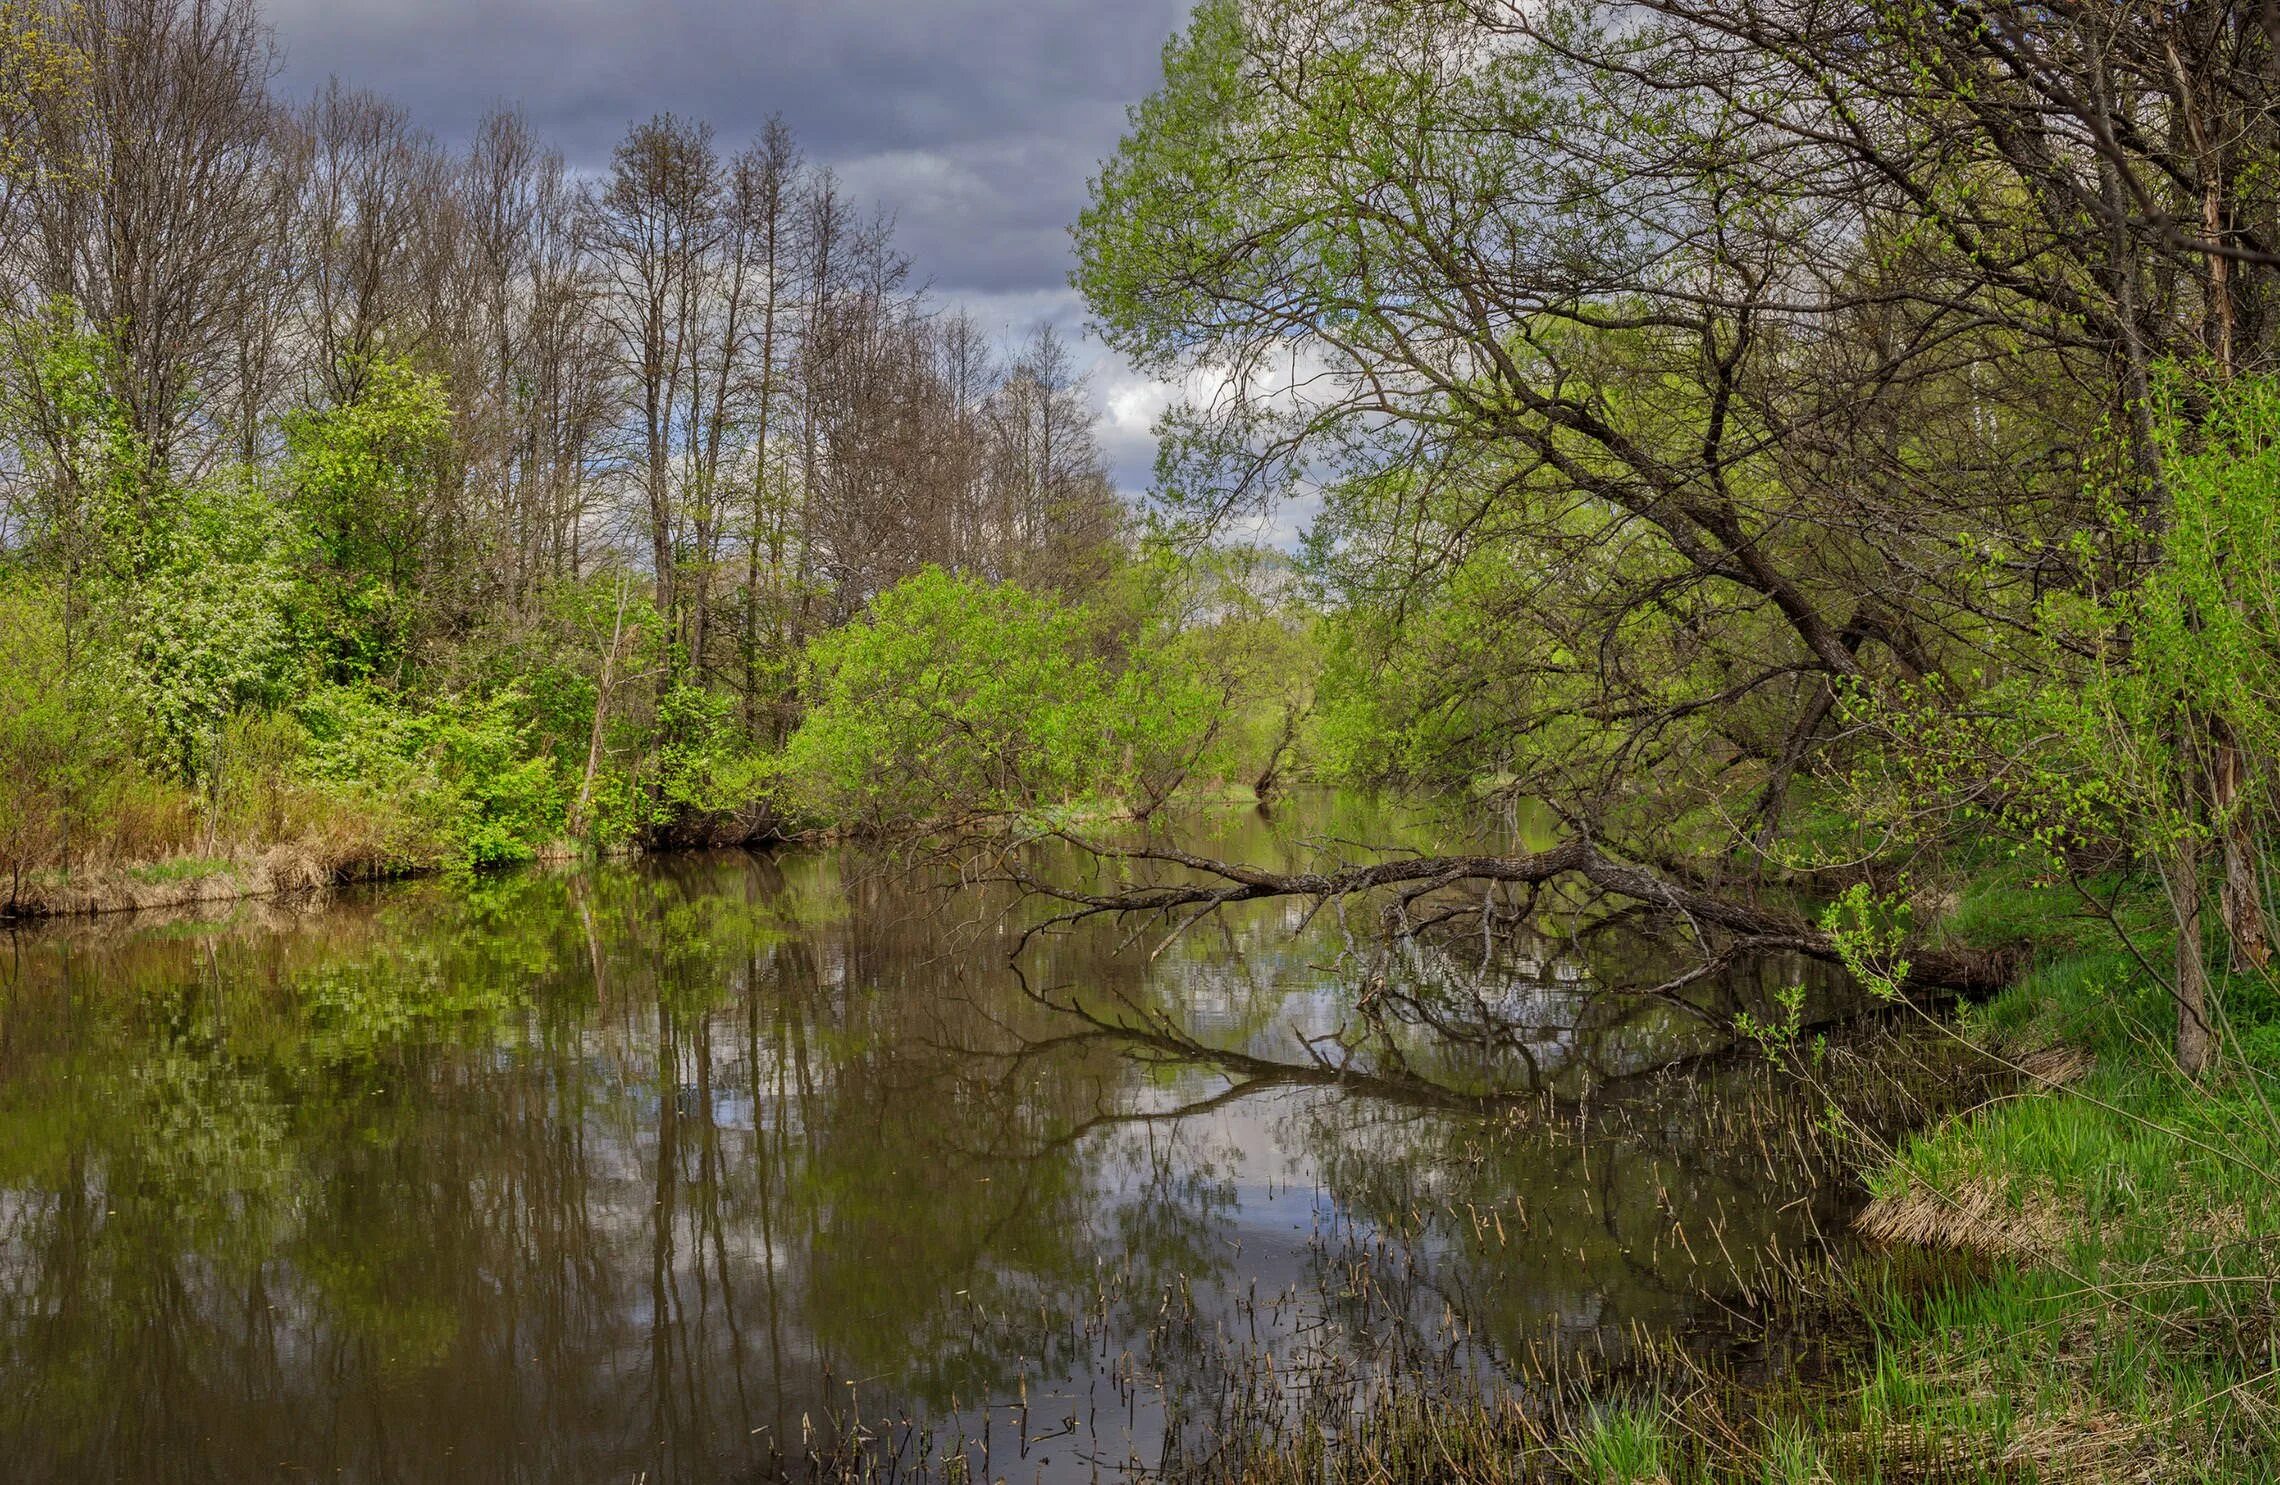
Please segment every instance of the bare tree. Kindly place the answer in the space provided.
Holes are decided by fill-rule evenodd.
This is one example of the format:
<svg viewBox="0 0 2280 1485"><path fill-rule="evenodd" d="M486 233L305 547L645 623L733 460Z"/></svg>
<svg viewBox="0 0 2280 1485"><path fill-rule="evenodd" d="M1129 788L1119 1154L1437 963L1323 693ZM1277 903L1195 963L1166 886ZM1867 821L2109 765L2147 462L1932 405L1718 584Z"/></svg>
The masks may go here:
<svg viewBox="0 0 2280 1485"><path fill-rule="evenodd" d="M781 654L791 645L788 559L793 541L782 452L777 445L796 292L794 214L803 166L791 132L780 116L770 118L758 142L735 159L732 177L732 205L755 276L754 339L745 371L751 418L742 639L744 704L747 732L758 735L763 704L761 676L762 610L771 617L770 643ZM787 723L781 706L768 706L775 737L779 741Z"/></svg>
<svg viewBox="0 0 2280 1485"><path fill-rule="evenodd" d="M1007 575L1052 586L1080 589L1098 577L1102 557L1117 534L1117 503L1096 442L1086 380L1077 373L1066 341L1050 323L1035 331L989 406L994 452L992 479L998 516L990 545L1016 564Z"/></svg>
<svg viewBox="0 0 2280 1485"><path fill-rule="evenodd" d="M677 463L703 435L689 421L690 410L705 403L706 299L713 260L726 231L721 210L722 172L709 127L662 116L636 127L618 147L607 183L590 197L585 242L604 290L600 305L632 412L630 451L645 508L643 512L658 606L678 628L685 622L680 527L686 512Z"/></svg>
<svg viewBox="0 0 2280 1485"><path fill-rule="evenodd" d="M32 169L22 200L28 228L11 282L19 311L68 302L113 346L113 388L156 478L174 470L194 471L231 444L231 428L214 426L211 410L242 402L235 385L247 370L240 333L269 283L249 267L270 260L280 119L267 94L272 47L251 0L92 0L54 10L52 31L79 61L82 94L47 98L32 119Z"/></svg>

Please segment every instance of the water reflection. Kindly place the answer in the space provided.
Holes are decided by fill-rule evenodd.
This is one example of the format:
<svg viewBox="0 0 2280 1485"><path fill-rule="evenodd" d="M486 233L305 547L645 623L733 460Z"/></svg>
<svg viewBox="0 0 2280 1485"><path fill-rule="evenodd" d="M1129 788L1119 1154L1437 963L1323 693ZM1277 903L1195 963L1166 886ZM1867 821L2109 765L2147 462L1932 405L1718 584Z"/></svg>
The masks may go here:
<svg viewBox="0 0 2280 1485"><path fill-rule="evenodd" d="M210 922L68 925L0 943L0 1457L14 1480L702 1481L772 1477L842 1431L903 1451L964 1449L985 1478L1090 1478L1096 1469L1199 1458L1246 1408L1327 1407L1371 1374L1420 1360L1535 1386L1531 1365L1622 1358L1649 1333L1733 1346L1736 1298L1850 1200L1822 1161L1765 1158L1765 1079L1750 1097L1637 1098L1621 1105L1477 1105L1471 1096L1523 1084L1564 1094L1716 1044L1731 1011L1797 972L1763 965L1681 1000L1597 993L1655 973L1648 944L1517 938L1478 956L1377 957L1275 905L1192 931L1152 958L1110 923L1041 941L1019 980L1004 968L1019 912L832 853L677 858L601 870L381 891L306 910L248 904ZM1357 836L1383 821L1244 818L1219 825L1225 852L1294 852L1302 830ZM1376 1094L1306 1072L1369 1072Z"/></svg>

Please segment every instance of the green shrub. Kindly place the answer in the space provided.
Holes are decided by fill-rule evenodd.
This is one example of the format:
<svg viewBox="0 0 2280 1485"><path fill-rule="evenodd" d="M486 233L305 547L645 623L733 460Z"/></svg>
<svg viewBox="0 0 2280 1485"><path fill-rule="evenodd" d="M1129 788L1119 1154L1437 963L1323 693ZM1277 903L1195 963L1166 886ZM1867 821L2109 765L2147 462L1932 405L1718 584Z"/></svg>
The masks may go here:
<svg viewBox="0 0 2280 1485"><path fill-rule="evenodd" d="M786 745L784 770L792 803L808 815L836 823L882 828L964 814L1018 812L1108 795L1151 809L1187 776L1213 739L1222 701L1174 651L1137 649L1121 665L1101 655L1092 614L1048 596L930 568L878 597L867 616L814 642L808 653L808 716Z"/></svg>
<svg viewBox="0 0 2280 1485"><path fill-rule="evenodd" d="M381 797L399 802L422 827L424 853L440 864L463 871L531 859L541 846L561 833L567 801L562 774L551 754L532 754L519 713L524 698L512 690L489 697L446 697L424 711L410 709L386 693L362 686L329 686L315 691L296 709L310 736L310 768L320 778L357 784Z"/></svg>

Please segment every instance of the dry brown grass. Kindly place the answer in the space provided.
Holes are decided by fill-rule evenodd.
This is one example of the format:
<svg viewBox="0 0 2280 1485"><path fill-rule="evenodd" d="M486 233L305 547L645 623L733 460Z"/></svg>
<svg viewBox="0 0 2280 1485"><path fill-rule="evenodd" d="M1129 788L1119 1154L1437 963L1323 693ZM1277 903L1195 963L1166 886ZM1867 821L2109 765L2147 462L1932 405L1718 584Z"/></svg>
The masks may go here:
<svg viewBox="0 0 2280 1485"><path fill-rule="evenodd" d="M2058 1251L2068 1233L2061 1212L2046 1203L2016 1200L1991 1183L1971 1182L1945 1193L1917 1185L1896 1196L1876 1198L1854 1219L1855 1230L1876 1241L2015 1259L2042 1259Z"/></svg>
<svg viewBox="0 0 2280 1485"><path fill-rule="evenodd" d="M2024 1425L1999 1449L1951 1430L1887 1428L1849 1440L1833 1439L1831 1454L1837 1478L1870 1477L1891 1481L2019 1479L2046 1485L2069 1485L2073 1482L2112 1482L2116 1485L2146 1485L2191 1477L2189 1453L2154 1425L2105 1412L2086 1410L2065 1416L2038 1418Z"/></svg>
<svg viewBox="0 0 2280 1485"><path fill-rule="evenodd" d="M13 907L18 917L64 916L161 909L237 899L318 893L345 882L420 874L434 863L405 848L402 834L385 814L356 815L338 811L307 823L304 833L280 841L230 841L212 856L198 853L193 841L150 856L128 855L120 838L107 836L78 868L68 873L52 870L30 874Z"/></svg>
<svg viewBox="0 0 2280 1485"><path fill-rule="evenodd" d="M2020 1072L2034 1084L2046 1088L2062 1087L2078 1082L2096 1067L2096 1057L2086 1049L2060 1044L2025 1053L2016 1059Z"/></svg>

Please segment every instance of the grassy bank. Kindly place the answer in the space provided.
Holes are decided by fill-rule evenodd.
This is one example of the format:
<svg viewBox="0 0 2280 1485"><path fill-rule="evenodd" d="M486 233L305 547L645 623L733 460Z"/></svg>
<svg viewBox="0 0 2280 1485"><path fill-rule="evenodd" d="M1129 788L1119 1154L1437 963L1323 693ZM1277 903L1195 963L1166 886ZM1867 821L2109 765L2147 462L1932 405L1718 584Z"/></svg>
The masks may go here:
<svg viewBox="0 0 2280 1485"><path fill-rule="evenodd" d="M0 901L0 919L54 917L151 910L320 890L352 881L389 879L426 874L436 868L422 863L356 856L335 858L308 842L276 844L257 852L224 856L185 855L85 869L69 874L51 871L26 878L12 901Z"/></svg>
<svg viewBox="0 0 2280 1485"><path fill-rule="evenodd" d="M1963 1010L1952 1030L2016 1069L2018 1088L1915 1133L1870 1170L1871 1203L1858 1223L1878 1251L1839 1281L1830 1301L1867 1324L1859 1370L1831 1386L1760 1397L1737 1413L1732 1396L1697 1386L1584 1414L1534 1454L1560 1474L1587 1481L2263 1481L2280 1479L2280 1112L2280 1003L2267 976L2235 976L2222 997L2225 1058L2218 1073L2197 1083L2179 1074L2167 1048L2175 1011L2154 966L2123 950L2067 945L1989 1005ZM1951 1261L1926 1267L1917 1257L1945 1252Z"/></svg>
<svg viewBox="0 0 2280 1485"><path fill-rule="evenodd" d="M2112 920L2045 893L1985 886L1958 905L1950 930L1966 940L2028 940L2040 946L2035 968L1989 1004L1962 1008L1947 1030L2010 1068L2014 1090L1962 1109L1866 1160L1871 1203L1856 1225L1874 1246L1869 1259L1840 1272L1829 1296L1833 1321L1866 1325L1858 1368L1830 1384L1756 1398L1736 1424L1731 1397L1692 1387L1583 1415L1548 1451L1568 1477L1602 1482L1663 1480L2260 1481L2280 1479L2280 1000L2271 972L2236 973L2216 986L2220 1066L2197 1081L2180 1073L2171 1051L2175 1015L2154 903Z"/></svg>
<svg viewBox="0 0 2280 1485"><path fill-rule="evenodd" d="M1596 1481L1684 1480L2257 1481L2280 1479L2280 1180L2280 1003L2267 976L2235 976L2222 995L2224 1062L2198 1084L2180 1075L2167 1049L2175 1012L2155 966L2124 950L2072 947L2051 958L1990 1004L1964 1010L1953 1030L2017 1069L2019 1089L1918 1131L1870 1173L1873 1201L1858 1224L1897 1265L1863 1264L1843 1296L1870 1329L1860 1373L1832 1391L1775 1400L1753 1428L1728 1431L1695 1400L1590 1416L1561 1450L1576 1477ZM1906 1255L1927 1250L1955 1255L1929 1283Z"/></svg>
<svg viewBox="0 0 2280 1485"><path fill-rule="evenodd" d="M2033 1072L2022 1092L1918 1134L1874 1178L1866 1226L1891 1238L1954 1246L1982 1260L1970 1274L1926 1293L1869 1295L1878 1353L1859 1399L1860 1419L1906 1453L1985 1474L2068 1479L2242 1480L2280 1478L2280 1341L2273 1328L2280 1272L2280 1007L2265 976L2236 976L2222 997L2224 1060L2217 1074L2197 1084L2179 1076L2165 1048L2174 1013L2157 974L2126 951L2106 950L2057 957L1993 1003L1968 1015L1960 1031Z"/></svg>

